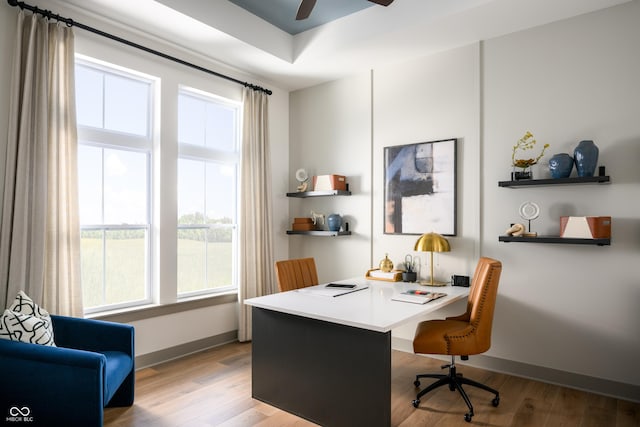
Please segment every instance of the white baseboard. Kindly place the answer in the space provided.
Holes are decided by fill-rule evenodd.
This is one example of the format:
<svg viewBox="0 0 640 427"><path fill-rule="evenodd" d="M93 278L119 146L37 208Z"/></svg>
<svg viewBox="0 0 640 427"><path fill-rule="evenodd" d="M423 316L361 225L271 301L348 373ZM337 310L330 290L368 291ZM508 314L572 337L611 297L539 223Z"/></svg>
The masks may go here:
<svg viewBox="0 0 640 427"><path fill-rule="evenodd" d="M164 349L158 351L137 356L135 361L136 365L136 370L148 367L171 360L214 347L228 343L237 341L237 330L233 330L222 334L194 341Z"/></svg>

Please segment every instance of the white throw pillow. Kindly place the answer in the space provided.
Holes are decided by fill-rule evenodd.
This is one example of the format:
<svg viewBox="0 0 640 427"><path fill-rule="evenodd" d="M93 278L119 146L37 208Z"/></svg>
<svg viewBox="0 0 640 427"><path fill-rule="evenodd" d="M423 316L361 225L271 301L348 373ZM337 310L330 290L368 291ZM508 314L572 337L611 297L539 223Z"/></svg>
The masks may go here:
<svg viewBox="0 0 640 427"><path fill-rule="evenodd" d="M55 346L50 322L48 322L38 317L11 311L7 309L0 319L0 338L29 343L45 345L51 346Z"/></svg>
<svg viewBox="0 0 640 427"><path fill-rule="evenodd" d="M4 313L0 319L0 338L31 343L46 345L55 346L53 330L51 319L49 313L45 310L37 305L26 293L20 291L13 303Z"/></svg>

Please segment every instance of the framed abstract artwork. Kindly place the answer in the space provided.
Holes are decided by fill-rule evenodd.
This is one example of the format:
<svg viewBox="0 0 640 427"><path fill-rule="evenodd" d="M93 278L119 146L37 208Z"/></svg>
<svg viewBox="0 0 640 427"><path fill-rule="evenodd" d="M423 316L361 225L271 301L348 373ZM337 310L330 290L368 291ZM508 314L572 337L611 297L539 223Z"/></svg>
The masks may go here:
<svg viewBox="0 0 640 427"><path fill-rule="evenodd" d="M456 236L456 139L443 140L388 147L384 147L384 234L412 234L419 235L429 232L450 236Z"/></svg>

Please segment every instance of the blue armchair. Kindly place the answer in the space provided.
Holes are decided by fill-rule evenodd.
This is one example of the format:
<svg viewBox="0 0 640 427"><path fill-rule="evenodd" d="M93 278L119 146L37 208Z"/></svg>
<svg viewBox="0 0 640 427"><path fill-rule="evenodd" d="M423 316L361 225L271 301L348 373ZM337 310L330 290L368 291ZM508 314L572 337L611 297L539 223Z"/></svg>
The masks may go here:
<svg viewBox="0 0 640 427"><path fill-rule="evenodd" d="M15 416L14 421L30 421L29 425L92 426L103 426L103 407L108 406L129 406L133 404L135 375L134 330L132 326L110 322L51 315L56 347L0 339L0 419L5 420Z"/></svg>

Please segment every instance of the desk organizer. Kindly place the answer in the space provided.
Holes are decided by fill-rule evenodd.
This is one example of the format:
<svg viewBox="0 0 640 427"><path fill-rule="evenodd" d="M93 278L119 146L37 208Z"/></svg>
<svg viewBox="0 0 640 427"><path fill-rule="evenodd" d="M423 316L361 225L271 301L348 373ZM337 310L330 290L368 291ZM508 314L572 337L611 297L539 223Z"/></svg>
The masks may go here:
<svg viewBox="0 0 640 427"><path fill-rule="evenodd" d="M402 281L402 276L403 270L393 270L390 272L383 272L379 269L371 269L367 271L365 277L370 280L378 280L382 281L395 282Z"/></svg>

